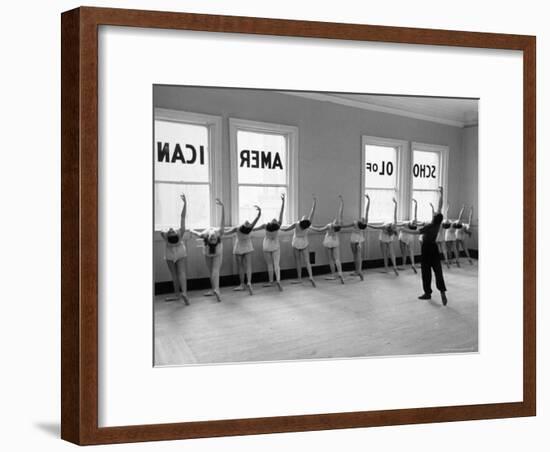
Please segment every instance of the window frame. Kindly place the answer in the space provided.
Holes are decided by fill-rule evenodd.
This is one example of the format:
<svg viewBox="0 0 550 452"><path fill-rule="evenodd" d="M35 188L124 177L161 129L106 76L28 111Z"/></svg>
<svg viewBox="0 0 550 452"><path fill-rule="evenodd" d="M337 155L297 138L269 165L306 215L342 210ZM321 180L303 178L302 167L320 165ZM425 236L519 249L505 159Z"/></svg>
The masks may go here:
<svg viewBox="0 0 550 452"><path fill-rule="evenodd" d="M222 196L222 116L211 115L180 110L160 108L154 107L153 130L153 190L156 190L156 183L166 183L178 185L209 185L210 189L210 225L204 225L205 228L218 223L220 214L216 208L215 199ZM209 169L209 183L203 183L180 181L157 181L155 175L155 134L154 123L156 120L179 123L206 126L208 131ZM157 229L157 225L153 207L153 224L155 232L159 232L162 229ZM199 227L197 230L204 229Z"/></svg>
<svg viewBox="0 0 550 452"><path fill-rule="evenodd" d="M397 215L399 221L411 211L406 199L410 199L410 184L408 184L406 179L407 173L406 169L410 168L410 145L409 141L391 138L361 135L361 175L360 180L361 196L360 209L358 218L362 218L366 204L364 195L367 188L365 181L366 174L365 163L366 165L365 146L370 145L392 147L396 148L397 171L395 188L397 197L398 206ZM381 224L385 221L376 221L372 222L376 224Z"/></svg>
<svg viewBox="0 0 550 452"><path fill-rule="evenodd" d="M448 169L450 148L446 145L439 145L412 141L410 149L410 164L409 173L410 181L409 185L410 195L409 210L411 207L414 190L413 183L414 179L412 173L414 161L414 151L438 153L440 156L440 181L439 185L443 187L443 205L446 205L448 197L448 192L447 188L448 184ZM419 191L432 191L434 190L422 189L416 189Z"/></svg>
<svg viewBox="0 0 550 452"><path fill-rule="evenodd" d="M237 226L239 214L239 185L248 186L287 187L287 196L285 209L288 213L289 222L293 222L297 219L298 211L298 175L299 131L298 127L281 124L262 122L237 118L229 118L230 167L231 175L231 214L230 221L233 226ZM240 184L238 180L238 156L237 135L238 131L284 135L286 137L287 149L287 165L286 172L287 184Z"/></svg>

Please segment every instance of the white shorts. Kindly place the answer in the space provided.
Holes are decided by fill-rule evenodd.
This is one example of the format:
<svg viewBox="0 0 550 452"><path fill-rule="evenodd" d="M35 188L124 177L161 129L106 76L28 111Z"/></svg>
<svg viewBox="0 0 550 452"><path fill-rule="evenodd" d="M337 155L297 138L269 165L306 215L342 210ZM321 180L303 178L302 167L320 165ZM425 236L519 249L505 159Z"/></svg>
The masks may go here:
<svg viewBox="0 0 550 452"><path fill-rule="evenodd" d="M389 243L393 242L395 238L395 234L388 234L386 231L382 230L381 230L379 235L379 239L380 241L385 243Z"/></svg>
<svg viewBox="0 0 550 452"><path fill-rule="evenodd" d="M409 245L413 243L414 241L414 235L401 231L399 234L399 240L404 243Z"/></svg>
<svg viewBox="0 0 550 452"><path fill-rule="evenodd" d="M308 244L308 239L305 237L298 237L294 236L292 242L292 247L298 250L302 250L308 247L309 243Z"/></svg>
<svg viewBox="0 0 550 452"><path fill-rule="evenodd" d="M456 239L456 230L451 227L445 230L445 241L455 241Z"/></svg>
<svg viewBox="0 0 550 452"><path fill-rule="evenodd" d="M340 245L338 236L331 236L329 235L324 237L323 246L327 248L336 248Z"/></svg>
<svg viewBox="0 0 550 452"><path fill-rule="evenodd" d="M263 251L266 252L272 252L276 251L280 249L280 244L278 239L269 239L265 237L264 236L263 245Z"/></svg>
<svg viewBox="0 0 550 452"><path fill-rule="evenodd" d="M233 253L236 255L242 255L247 254L251 252L253 252L253 247L251 239L243 241L237 240L236 241L234 246Z"/></svg>
<svg viewBox="0 0 550 452"><path fill-rule="evenodd" d="M365 240L364 234L363 234L356 232L352 232L350 236L350 243L355 243L360 244L364 242Z"/></svg>
<svg viewBox="0 0 550 452"><path fill-rule="evenodd" d="M180 259L187 257L187 251L185 245L181 242L174 246L166 246L165 255L165 259L168 261L176 262Z"/></svg>

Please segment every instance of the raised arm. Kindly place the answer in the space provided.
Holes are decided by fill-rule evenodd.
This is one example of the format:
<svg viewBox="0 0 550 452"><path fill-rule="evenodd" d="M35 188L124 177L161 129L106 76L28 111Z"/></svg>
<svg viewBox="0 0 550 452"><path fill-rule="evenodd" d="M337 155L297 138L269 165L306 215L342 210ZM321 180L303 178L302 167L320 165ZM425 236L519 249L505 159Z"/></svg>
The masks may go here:
<svg viewBox="0 0 550 452"><path fill-rule="evenodd" d="M254 207L257 211L257 214L251 225L251 228L254 229L261 215L261 209L259 206L255 205Z"/></svg>
<svg viewBox="0 0 550 452"><path fill-rule="evenodd" d="M394 205L393 223L393 224L397 224L397 202L395 198L396 197L392 198L392 201Z"/></svg>
<svg viewBox="0 0 550 452"><path fill-rule="evenodd" d="M417 209L418 205L417 200L413 198L412 200L414 204L414 218L413 223L416 224L417 224Z"/></svg>
<svg viewBox="0 0 550 452"><path fill-rule="evenodd" d="M279 225L282 225L284 212L285 202L285 193L281 194L281 207L279 215Z"/></svg>
<svg viewBox="0 0 550 452"><path fill-rule="evenodd" d="M224 234L225 222L225 210L224 205L220 199L218 198L216 198L216 205L220 206L221 208L221 216L219 230L220 228L220 237Z"/></svg>
<svg viewBox="0 0 550 452"><path fill-rule="evenodd" d="M340 224L341 224L343 220L343 216L344 202L342 195L338 195L339 199L339 206L337 214L337 223Z"/></svg>
<svg viewBox="0 0 550 452"><path fill-rule="evenodd" d="M180 218L180 237L184 235L186 228L185 230L186 224L186 218L187 204L185 194L181 194L180 197L183 202L183 205Z"/></svg>
<svg viewBox="0 0 550 452"><path fill-rule="evenodd" d="M316 196L314 194L313 199L312 205L308 218L311 223L312 222L315 211L317 200Z"/></svg>
<svg viewBox="0 0 550 452"><path fill-rule="evenodd" d="M473 206L472 206L469 211L468 220L468 225L470 226L472 221L473 215Z"/></svg>
<svg viewBox="0 0 550 452"><path fill-rule="evenodd" d="M460 223L462 220L462 216L464 212L465 208L465 207L463 204L459 213L458 220L456 220Z"/></svg>
<svg viewBox="0 0 550 452"><path fill-rule="evenodd" d="M443 203L443 188L441 185L439 188L439 193L438 208L437 213L441 214L442 213ZM447 206L447 212L448 210L448 204Z"/></svg>
<svg viewBox="0 0 550 452"><path fill-rule="evenodd" d="M435 211L433 203L429 202L431 203L429 203L431 208L432 214L432 219L435 214Z"/></svg>
<svg viewBox="0 0 550 452"><path fill-rule="evenodd" d="M365 217L365 223L368 223L368 217L370 206L370 198L368 194L365 194L366 199L367 199L366 203L365 212L364 219Z"/></svg>

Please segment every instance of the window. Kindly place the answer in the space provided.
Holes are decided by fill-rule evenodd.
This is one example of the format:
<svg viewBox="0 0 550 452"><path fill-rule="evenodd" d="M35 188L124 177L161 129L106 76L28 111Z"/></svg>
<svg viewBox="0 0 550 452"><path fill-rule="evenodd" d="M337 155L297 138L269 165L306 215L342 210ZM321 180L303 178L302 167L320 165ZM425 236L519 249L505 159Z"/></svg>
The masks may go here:
<svg viewBox="0 0 550 452"><path fill-rule="evenodd" d="M230 119L230 137L232 181L232 224L237 225L247 220L251 220L257 215L253 205L261 206L262 216L260 221L265 222L278 217L281 203L281 193L286 195L286 203L283 222L287 223L296 219L296 190L298 129L294 127L234 119Z"/></svg>
<svg viewBox="0 0 550 452"><path fill-rule="evenodd" d="M402 166L403 156L407 143L403 141L363 136L362 162L362 176L364 193L369 195L370 199L369 221L376 222L385 222L393 220L394 205L391 198L396 198L398 202L398 217L403 214L403 202L407 194L400 190L402 183Z"/></svg>
<svg viewBox="0 0 550 452"><path fill-rule="evenodd" d="M186 196L188 205L187 214L187 226L198 229L208 227L216 220L216 209L213 201L219 194L218 178L214 177L221 169L219 163L219 153L221 123L219 118L210 116L171 110L155 109L154 134L154 196L155 230L164 230L170 227L179 228L182 203L179 197L183 192Z"/></svg>
<svg viewBox="0 0 550 452"><path fill-rule="evenodd" d="M437 209L439 193L439 186L446 186L446 171L448 148L443 146L439 146L416 143L413 143L411 174L412 184L412 198L417 200L418 206L418 221L430 221L432 217L432 213L430 203Z"/></svg>

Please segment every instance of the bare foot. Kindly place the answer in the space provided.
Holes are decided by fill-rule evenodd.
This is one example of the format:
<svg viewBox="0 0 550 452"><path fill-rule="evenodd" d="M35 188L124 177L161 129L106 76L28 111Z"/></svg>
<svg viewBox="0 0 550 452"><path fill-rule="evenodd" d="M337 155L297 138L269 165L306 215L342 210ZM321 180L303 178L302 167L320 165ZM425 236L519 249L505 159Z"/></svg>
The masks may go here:
<svg viewBox="0 0 550 452"><path fill-rule="evenodd" d="M278 281L276 281L277 289L278 287L279 291L283 291L283 289L281 283Z"/></svg>
<svg viewBox="0 0 550 452"><path fill-rule="evenodd" d="M334 280L337 278L333 275L329 276L324 277L325 280Z"/></svg>
<svg viewBox="0 0 550 452"><path fill-rule="evenodd" d="M208 297L209 297L214 295L214 292L212 291L208 291L204 293L203 296Z"/></svg>
<svg viewBox="0 0 550 452"><path fill-rule="evenodd" d="M183 300L185 304L185 305L189 306L190 305L189 300L187 295L183 293L181 293L181 297Z"/></svg>
<svg viewBox="0 0 550 452"><path fill-rule="evenodd" d="M416 267L414 266L412 266L412 268L415 274L417 274L418 273Z"/></svg>
<svg viewBox="0 0 550 452"><path fill-rule="evenodd" d="M273 286L273 282L267 282L269 283L265 283L264 282L263 287L271 287Z"/></svg>
<svg viewBox="0 0 550 452"><path fill-rule="evenodd" d="M250 295L253 295L253 291L252 286L249 282L247 285L247 288Z"/></svg>
<svg viewBox="0 0 550 452"><path fill-rule="evenodd" d="M339 275L339 277L341 284L344 284L344 279L342 275Z"/></svg>
<svg viewBox="0 0 550 452"><path fill-rule="evenodd" d="M397 268L395 268L393 269L396 276L399 276L399 272L398 272Z"/></svg>
<svg viewBox="0 0 550 452"><path fill-rule="evenodd" d="M363 273L359 273L360 280L363 281L364 279L364 277Z"/></svg>
<svg viewBox="0 0 550 452"><path fill-rule="evenodd" d="M316 284L314 280L312 279L314 278L310 278L309 280L311 284L314 288L316 288Z"/></svg>
<svg viewBox="0 0 550 452"><path fill-rule="evenodd" d="M300 279L296 280L291 281L291 284L302 284L302 280Z"/></svg>
<svg viewBox="0 0 550 452"><path fill-rule="evenodd" d="M242 284L238 286L234 288L233 287L233 291L244 291L245 289L245 288Z"/></svg>
<svg viewBox="0 0 550 452"><path fill-rule="evenodd" d="M220 294L218 290L214 290L213 293L215 296L218 302L221 302L221 298Z"/></svg>
<svg viewBox="0 0 550 452"><path fill-rule="evenodd" d="M170 296L169 296L164 299L165 302L170 302L179 300L178 299L178 297L174 295Z"/></svg>

